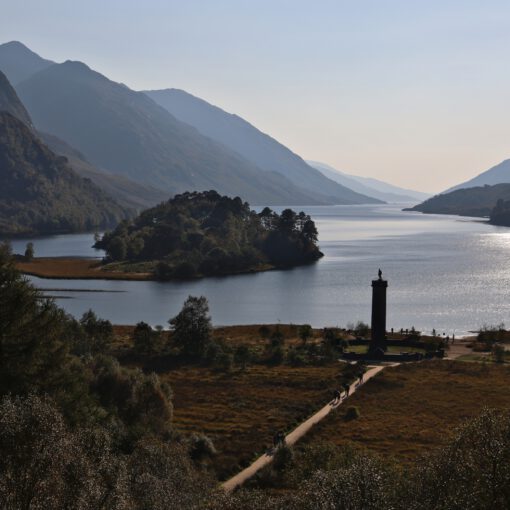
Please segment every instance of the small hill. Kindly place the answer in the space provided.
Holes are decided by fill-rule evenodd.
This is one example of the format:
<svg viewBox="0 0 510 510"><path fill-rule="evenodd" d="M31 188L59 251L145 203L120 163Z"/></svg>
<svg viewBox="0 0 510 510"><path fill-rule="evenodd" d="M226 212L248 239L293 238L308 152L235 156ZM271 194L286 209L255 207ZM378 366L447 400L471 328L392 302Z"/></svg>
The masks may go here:
<svg viewBox="0 0 510 510"><path fill-rule="evenodd" d="M18 41L12 41L0 45L0 70L3 71L11 83L15 85L55 63L42 58Z"/></svg>
<svg viewBox="0 0 510 510"><path fill-rule="evenodd" d="M315 168L331 179L353 190L376 198L391 203L403 203L414 202L417 200L423 200L430 197L429 194L421 192L398 187L380 180L372 178L356 176L342 172L327 164L315 161L309 161L307 163Z"/></svg>
<svg viewBox="0 0 510 510"><path fill-rule="evenodd" d="M181 278L228 274L282 267L288 267L314 262L322 256L317 246L318 234L314 223L308 215L287 209L279 215L267 207L258 214L238 197L233 199L213 191L185 193L144 212L131 221L122 223L112 232L106 233L96 246L105 250L107 254L106 261L115 263L115 270L151 272L159 279Z"/></svg>
<svg viewBox="0 0 510 510"><path fill-rule="evenodd" d="M414 207L405 210L436 214L447 214L478 217L489 217L499 200L510 200L510 184L499 184L492 186L488 186L460 189L447 193L437 195Z"/></svg>
<svg viewBox="0 0 510 510"><path fill-rule="evenodd" d="M166 192L167 196L190 189L201 190L214 188L231 196L239 195L255 204L320 204L324 201L312 193L297 187L280 174L265 172L225 147L202 135L194 128L178 120L144 94L112 81L79 62L68 61L44 69L18 85L17 92L28 110L37 129L56 136L81 152L93 166Z"/></svg>
<svg viewBox="0 0 510 510"><path fill-rule="evenodd" d="M319 195L325 203L346 204L379 203L377 199L356 192L326 177L306 163L303 159L273 138L259 130L241 117L227 112L209 103L182 90L174 89L144 91L148 96L179 120L193 126L202 134L227 147L264 171L279 173L297 186Z"/></svg>
<svg viewBox="0 0 510 510"><path fill-rule="evenodd" d="M0 233L7 236L64 233L109 228L128 216L127 212L106 195L89 180L77 176L69 167L65 158L57 156L47 148L29 127L8 112L2 111L0 115Z"/></svg>
<svg viewBox="0 0 510 510"><path fill-rule="evenodd" d="M479 186L492 185L504 183L510 183L510 159L507 159L485 171L473 178L465 182L451 188L446 191L445 193L464 188L470 188Z"/></svg>

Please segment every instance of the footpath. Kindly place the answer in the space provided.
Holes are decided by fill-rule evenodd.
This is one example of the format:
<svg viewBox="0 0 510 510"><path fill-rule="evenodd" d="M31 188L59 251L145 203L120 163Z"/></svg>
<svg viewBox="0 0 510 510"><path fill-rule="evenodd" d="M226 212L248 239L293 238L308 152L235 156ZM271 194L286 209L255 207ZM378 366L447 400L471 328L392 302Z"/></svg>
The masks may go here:
<svg viewBox="0 0 510 510"><path fill-rule="evenodd" d="M337 402L331 401L316 413L312 416L302 423L285 437L286 444L292 446L312 428L332 411L342 405L348 398L347 396ZM249 466L222 484L223 489L228 493L239 487L252 477L261 469L272 462L273 458L273 453L265 453L256 460ZM349 396L356 392L361 386L384 369L384 366L376 366L370 368L365 372L362 383L357 382L350 385Z"/></svg>

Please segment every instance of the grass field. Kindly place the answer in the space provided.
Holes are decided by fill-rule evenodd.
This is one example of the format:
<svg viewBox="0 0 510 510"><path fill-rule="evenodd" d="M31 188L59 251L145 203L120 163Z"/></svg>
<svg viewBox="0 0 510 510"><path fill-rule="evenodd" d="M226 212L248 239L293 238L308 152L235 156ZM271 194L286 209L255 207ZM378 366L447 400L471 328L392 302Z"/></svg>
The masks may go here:
<svg viewBox="0 0 510 510"><path fill-rule="evenodd" d="M510 368L494 364L468 363L457 361L441 361L437 360L386 368L381 374L369 381L361 391L355 394L341 407L322 422L305 438L304 442L331 442L339 445L351 442L386 456L392 456L401 461L410 462L447 441L453 429L467 419L477 415L483 407L510 408ZM351 405L359 408L361 415L357 420L345 421L344 416L346 407Z"/></svg>
<svg viewBox="0 0 510 510"><path fill-rule="evenodd" d="M133 273L114 271L108 271L102 270L100 260L89 259L50 257L52 258L35 258L30 262L19 260L15 263L18 270L25 274L46 278L67 279L106 279L113 280L117 279L126 280L146 280L151 278L150 273Z"/></svg>
<svg viewBox="0 0 510 510"><path fill-rule="evenodd" d="M278 429L287 430L295 426L328 402L337 383L336 377L340 372L340 364L334 363L328 366L295 368L284 365L273 367L262 365L248 366L245 371L236 370L230 373L222 373L203 367L183 367L159 375L162 379L170 383L174 393L174 423L177 430L187 433L204 433L212 439L218 451L214 464L218 476L223 479L235 473L253 459L256 453L261 453L271 445L272 437Z"/></svg>

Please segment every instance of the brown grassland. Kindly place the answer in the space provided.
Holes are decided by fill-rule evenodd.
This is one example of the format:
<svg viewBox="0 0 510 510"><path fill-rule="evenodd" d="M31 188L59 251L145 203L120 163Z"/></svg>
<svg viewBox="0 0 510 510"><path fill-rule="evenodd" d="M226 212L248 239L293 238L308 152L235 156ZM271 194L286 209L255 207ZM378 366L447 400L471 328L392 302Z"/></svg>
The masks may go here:
<svg viewBox="0 0 510 510"><path fill-rule="evenodd" d="M345 404L326 418L305 438L304 442L330 442L340 445L351 442L385 456L391 456L403 462L412 462L435 447L447 443L453 429L464 421L477 415L484 406L498 408L510 408L510 368L492 363L467 363L460 361L435 360L386 368L381 374L367 382L366 386L346 401L347 406L357 406L361 415L357 420L345 421Z"/></svg>
<svg viewBox="0 0 510 510"><path fill-rule="evenodd" d="M83 259L77 258L55 257L41 258L35 258L31 261L25 261L20 258L16 261L16 266L18 270L25 274L44 278L67 279L97 279L120 280L144 280L151 279L151 273L141 273L104 270L101 265L101 261L96 259Z"/></svg>
<svg viewBox="0 0 510 510"><path fill-rule="evenodd" d="M325 404L330 398L340 368L336 363L328 366L312 367L303 367L252 365L243 370L235 370L227 374L200 367L185 367L170 371L160 376L171 385L174 392L174 423L178 431L204 433L212 439L218 451L214 463L218 476L222 479L234 474L270 446L274 433L280 429L289 431Z"/></svg>

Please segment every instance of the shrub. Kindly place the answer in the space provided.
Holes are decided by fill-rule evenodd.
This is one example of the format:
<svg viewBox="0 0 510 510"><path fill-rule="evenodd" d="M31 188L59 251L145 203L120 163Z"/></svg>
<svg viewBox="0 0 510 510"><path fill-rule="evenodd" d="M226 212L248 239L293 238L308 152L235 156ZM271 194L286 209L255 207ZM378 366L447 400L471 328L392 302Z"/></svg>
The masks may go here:
<svg viewBox="0 0 510 510"><path fill-rule="evenodd" d="M348 421L354 420L359 418L360 416L360 412L358 407L356 406L349 406L346 411L345 415L345 419Z"/></svg>

